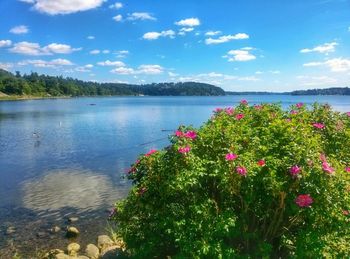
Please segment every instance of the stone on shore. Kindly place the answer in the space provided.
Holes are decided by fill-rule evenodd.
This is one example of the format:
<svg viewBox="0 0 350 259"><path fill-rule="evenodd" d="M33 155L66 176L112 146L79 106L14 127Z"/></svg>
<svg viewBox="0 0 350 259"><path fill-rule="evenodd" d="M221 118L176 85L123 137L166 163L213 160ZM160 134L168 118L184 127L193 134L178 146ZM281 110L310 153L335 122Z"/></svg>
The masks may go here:
<svg viewBox="0 0 350 259"><path fill-rule="evenodd" d="M75 227L69 227L67 228L66 237L70 238L75 237L77 237L79 234L79 230Z"/></svg>
<svg viewBox="0 0 350 259"><path fill-rule="evenodd" d="M77 217L69 217L68 220L68 222L73 223L79 220L79 218Z"/></svg>
<svg viewBox="0 0 350 259"><path fill-rule="evenodd" d="M73 256L77 256L78 254L79 249L80 251L80 245L77 243L72 243L68 245L67 248L68 255Z"/></svg>
<svg viewBox="0 0 350 259"><path fill-rule="evenodd" d="M109 236L105 235L101 235L99 236L98 237L98 248L102 250L114 245L114 243L110 238Z"/></svg>
<svg viewBox="0 0 350 259"><path fill-rule="evenodd" d="M98 247L93 244L88 244L85 251L86 255L92 259L98 259L100 254Z"/></svg>

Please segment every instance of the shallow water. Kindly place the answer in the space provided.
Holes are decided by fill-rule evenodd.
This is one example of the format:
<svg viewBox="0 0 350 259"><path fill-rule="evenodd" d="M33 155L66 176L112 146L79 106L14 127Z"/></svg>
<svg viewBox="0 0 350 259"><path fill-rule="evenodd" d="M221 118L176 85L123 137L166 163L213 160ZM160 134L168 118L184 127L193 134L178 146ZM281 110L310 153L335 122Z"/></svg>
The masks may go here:
<svg viewBox="0 0 350 259"><path fill-rule="evenodd" d="M70 215L78 215L80 219L78 225L86 230L86 235L82 235L82 242L92 241L92 232L105 231L105 220L108 214L106 210L112 207L114 202L127 194L130 184L123 176L130 165L140 153L145 153L152 148L161 148L169 144L168 137L180 124L198 127L210 117L213 109L235 105L242 99L247 99L249 103L280 102L285 107L298 102L310 104L314 102L329 103L336 111L350 111L350 96L300 96L267 95L263 96L188 97L116 97L18 101L0 102L0 212L1 232L5 232L8 226L17 226L17 232L12 235L0 235L0 248L8 250L12 243L22 251L33 252L36 244L39 248L55 244L66 244L61 234L38 237L34 234L41 231L45 232L54 225L66 226L65 219Z"/></svg>

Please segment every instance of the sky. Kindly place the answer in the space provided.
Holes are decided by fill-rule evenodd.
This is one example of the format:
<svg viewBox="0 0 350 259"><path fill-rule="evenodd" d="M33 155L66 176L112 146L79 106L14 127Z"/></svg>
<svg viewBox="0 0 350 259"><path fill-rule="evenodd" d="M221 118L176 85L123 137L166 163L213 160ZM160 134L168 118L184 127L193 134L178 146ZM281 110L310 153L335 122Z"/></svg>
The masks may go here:
<svg viewBox="0 0 350 259"><path fill-rule="evenodd" d="M291 1L271 0L137 0L0 0L0 68L13 72L30 73L31 71L50 75L61 75L89 81L104 82L123 82L137 84L164 82L195 81L214 84L230 91L271 91L276 92L306 89L350 86L350 0L295 0Z"/></svg>

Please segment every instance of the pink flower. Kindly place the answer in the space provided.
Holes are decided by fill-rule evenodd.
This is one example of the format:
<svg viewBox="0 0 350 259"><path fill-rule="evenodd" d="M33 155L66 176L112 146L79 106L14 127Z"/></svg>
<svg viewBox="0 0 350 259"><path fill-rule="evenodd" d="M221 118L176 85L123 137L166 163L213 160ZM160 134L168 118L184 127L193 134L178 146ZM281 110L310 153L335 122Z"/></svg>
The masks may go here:
<svg viewBox="0 0 350 259"><path fill-rule="evenodd" d="M289 123L292 121L290 120L292 119L288 118L284 120Z"/></svg>
<svg viewBox="0 0 350 259"><path fill-rule="evenodd" d="M296 104L296 107L299 108L303 107L305 105L301 102L300 102Z"/></svg>
<svg viewBox="0 0 350 259"><path fill-rule="evenodd" d="M322 169L329 174L333 174L335 171L335 169L330 166L327 162L323 162L322 165Z"/></svg>
<svg viewBox="0 0 350 259"><path fill-rule="evenodd" d="M294 110L292 110L291 109L290 114L294 115L298 114L298 111Z"/></svg>
<svg viewBox="0 0 350 259"><path fill-rule="evenodd" d="M236 115L236 119L238 120L242 120L240 119L244 118L244 114L240 113Z"/></svg>
<svg viewBox="0 0 350 259"><path fill-rule="evenodd" d="M224 109L220 108L217 108L213 111L217 113L218 113L222 111Z"/></svg>
<svg viewBox="0 0 350 259"><path fill-rule="evenodd" d="M138 194L141 195L143 195L147 190L147 188L146 187L142 187L138 190Z"/></svg>
<svg viewBox="0 0 350 259"><path fill-rule="evenodd" d="M350 167L346 167L345 169L345 173L346 172L350 173Z"/></svg>
<svg viewBox="0 0 350 259"><path fill-rule="evenodd" d="M260 110L264 107L261 105L254 105L254 107L256 110Z"/></svg>
<svg viewBox="0 0 350 259"><path fill-rule="evenodd" d="M296 176L297 175L301 172L301 168L297 165L295 165L291 167L289 171L292 176Z"/></svg>
<svg viewBox="0 0 350 259"><path fill-rule="evenodd" d="M248 105L248 101L244 99L239 102L243 105Z"/></svg>
<svg viewBox="0 0 350 259"><path fill-rule="evenodd" d="M321 123L313 123L312 125L316 128L321 129L325 128L325 125Z"/></svg>
<svg viewBox="0 0 350 259"><path fill-rule="evenodd" d="M348 216L350 214L348 210L343 210L342 213L343 211L343 215Z"/></svg>
<svg viewBox="0 0 350 259"><path fill-rule="evenodd" d="M246 168L242 166L238 166L236 169L236 172L241 175L244 176L246 176L247 172L247 169Z"/></svg>
<svg viewBox="0 0 350 259"><path fill-rule="evenodd" d="M175 132L175 136L180 137L181 137L185 134L181 131L177 130Z"/></svg>
<svg viewBox="0 0 350 259"><path fill-rule="evenodd" d="M197 133L194 131L189 131L184 134L184 135L186 138L195 139L197 137Z"/></svg>
<svg viewBox="0 0 350 259"><path fill-rule="evenodd" d="M237 159L238 157L239 156L233 153L229 153L227 154L226 154L225 158L227 161L231 161Z"/></svg>
<svg viewBox="0 0 350 259"><path fill-rule="evenodd" d="M129 174L133 173L137 170L136 169L134 166L130 168L127 172Z"/></svg>
<svg viewBox="0 0 350 259"><path fill-rule="evenodd" d="M350 117L350 112L345 113L348 114L346 115Z"/></svg>
<svg viewBox="0 0 350 259"><path fill-rule="evenodd" d="M312 197L308 194L302 194L300 195L296 198L295 203L300 207L309 207L313 202L313 201Z"/></svg>
<svg viewBox="0 0 350 259"><path fill-rule="evenodd" d="M256 163L260 166L265 166L266 162L265 164L265 160L262 159L260 160Z"/></svg>
<svg viewBox="0 0 350 259"><path fill-rule="evenodd" d="M185 146L187 147L180 147L178 150L178 152L184 154L188 153L191 149L191 147L189 146Z"/></svg>
<svg viewBox="0 0 350 259"><path fill-rule="evenodd" d="M324 153L321 153L320 155L320 159L322 162L326 162L326 157Z"/></svg>
<svg viewBox="0 0 350 259"><path fill-rule="evenodd" d="M234 110L232 107L227 107L229 108L225 108L225 110L226 114L231 115L233 114Z"/></svg>
<svg viewBox="0 0 350 259"><path fill-rule="evenodd" d="M157 152L157 150L153 149L152 149L147 153L145 155L146 157L151 156L149 155L153 155L152 154Z"/></svg>

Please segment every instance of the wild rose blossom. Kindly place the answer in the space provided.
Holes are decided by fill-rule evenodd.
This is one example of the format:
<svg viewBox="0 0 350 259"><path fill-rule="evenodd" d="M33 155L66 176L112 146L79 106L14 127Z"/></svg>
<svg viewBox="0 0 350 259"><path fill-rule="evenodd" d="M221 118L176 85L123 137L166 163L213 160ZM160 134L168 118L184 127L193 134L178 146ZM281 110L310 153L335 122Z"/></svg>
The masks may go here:
<svg viewBox="0 0 350 259"><path fill-rule="evenodd" d="M322 162L326 162L326 155L323 153L320 154L320 159Z"/></svg>
<svg viewBox="0 0 350 259"><path fill-rule="evenodd" d="M227 107L229 108L225 108L225 110L226 114L231 115L234 113L234 109L231 107Z"/></svg>
<svg viewBox="0 0 350 259"><path fill-rule="evenodd" d="M312 125L316 128L320 129L324 129L325 127L326 126L322 123L313 123Z"/></svg>
<svg viewBox="0 0 350 259"><path fill-rule="evenodd" d="M312 197L308 194L302 194L300 195L296 198L295 203L300 207L309 207L313 202L313 201Z"/></svg>
<svg viewBox="0 0 350 259"><path fill-rule="evenodd" d="M294 110L292 110L291 109L290 114L294 115L298 114L298 111Z"/></svg>
<svg viewBox="0 0 350 259"><path fill-rule="evenodd" d="M346 167L345 169L345 173L346 172L350 173L350 167Z"/></svg>
<svg viewBox="0 0 350 259"><path fill-rule="evenodd" d="M138 194L141 195L143 195L147 190L147 188L146 187L142 187L138 190Z"/></svg>
<svg viewBox="0 0 350 259"><path fill-rule="evenodd" d="M292 176L296 176L297 175L301 172L301 168L297 165L292 166L289 170L289 171Z"/></svg>
<svg viewBox="0 0 350 259"><path fill-rule="evenodd" d="M335 171L336 170L327 163L328 162L323 162L322 164L322 168L325 172L329 174L333 174Z"/></svg>
<svg viewBox="0 0 350 259"><path fill-rule="evenodd" d="M233 153L229 153L225 155L225 159L228 161L230 161L234 160L238 158L238 155L237 155Z"/></svg>
<svg viewBox="0 0 350 259"><path fill-rule="evenodd" d="M146 157L151 156L149 155L153 155L152 154L157 152L157 150L153 149L152 149L147 153L145 155Z"/></svg>
<svg viewBox="0 0 350 259"><path fill-rule="evenodd" d="M345 113L348 114L346 115L350 117L350 112Z"/></svg>
<svg viewBox="0 0 350 259"><path fill-rule="evenodd" d="M186 138L192 139L192 140L196 138L197 137L197 133L194 131L189 131L185 133L184 136Z"/></svg>
<svg viewBox="0 0 350 259"><path fill-rule="evenodd" d="M240 120L244 118L244 114L242 113L240 113L235 116L237 120Z"/></svg>
<svg viewBox="0 0 350 259"><path fill-rule="evenodd" d="M289 123L292 121L290 118L286 118L285 121Z"/></svg>
<svg viewBox="0 0 350 259"><path fill-rule="evenodd" d="M187 147L180 147L178 148L178 152L182 154L186 154L186 153L190 152L191 148L190 146L185 146Z"/></svg>
<svg viewBox="0 0 350 259"><path fill-rule="evenodd" d="M260 110L264 107L261 105L254 105L254 107L256 110Z"/></svg>
<svg viewBox="0 0 350 259"><path fill-rule="evenodd" d="M265 164L265 160L262 159L257 162L258 165L263 167L264 165L265 167L266 162Z"/></svg>
<svg viewBox="0 0 350 259"><path fill-rule="evenodd" d="M342 213L343 211L343 215L348 216L350 214L348 210L343 210Z"/></svg>
<svg viewBox="0 0 350 259"><path fill-rule="evenodd" d="M247 172L247 169L246 168L242 166L238 166L236 169L236 172L241 175L244 176L246 176Z"/></svg>
<svg viewBox="0 0 350 259"><path fill-rule="evenodd" d="M305 105L301 102L300 102L296 104L296 107L299 108L303 107Z"/></svg>
<svg viewBox="0 0 350 259"><path fill-rule="evenodd" d="M239 102L243 105L248 105L248 101L244 99Z"/></svg>
<svg viewBox="0 0 350 259"><path fill-rule="evenodd" d="M182 137L184 134L182 131L178 130L175 131L175 136L180 137Z"/></svg>
<svg viewBox="0 0 350 259"><path fill-rule="evenodd" d="M217 113L221 112L223 109L221 108L216 108L214 111Z"/></svg>

